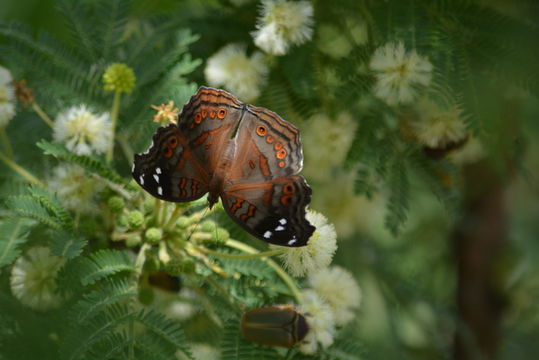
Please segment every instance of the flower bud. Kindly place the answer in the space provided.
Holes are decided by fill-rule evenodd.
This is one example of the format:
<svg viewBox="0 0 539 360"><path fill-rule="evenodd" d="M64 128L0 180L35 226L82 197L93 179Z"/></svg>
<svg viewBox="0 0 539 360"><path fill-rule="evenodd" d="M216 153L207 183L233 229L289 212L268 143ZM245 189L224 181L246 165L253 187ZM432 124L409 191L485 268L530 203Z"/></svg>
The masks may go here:
<svg viewBox="0 0 539 360"><path fill-rule="evenodd" d="M111 211L116 212L116 213L121 211L124 207L125 206L125 202L121 197L117 196L113 196L109 198L107 204Z"/></svg>
<svg viewBox="0 0 539 360"><path fill-rule="evenodd" d="M125 64L121 63L113 63L106 69L103 76L104 90L107 91L116 91L128 93L132 92L135 85L136 79L135 75L132 69Z"/></svg>
<svg viewBox="0 0 539 360"><path fill-rule="evenodd" d="M129 226L133 228L140 228L144 223L144 215L139 211L135 210L128 213L127 219Z"/></svg>
<svg viewBox="0 0 539 360"><path fill-rule="evenodd" d="M157 243L162 239L163 235L163 234L162 230L158 228L153 227L148 229L147 229L145 233L145 237L148 242L153 244Z"/></svg>

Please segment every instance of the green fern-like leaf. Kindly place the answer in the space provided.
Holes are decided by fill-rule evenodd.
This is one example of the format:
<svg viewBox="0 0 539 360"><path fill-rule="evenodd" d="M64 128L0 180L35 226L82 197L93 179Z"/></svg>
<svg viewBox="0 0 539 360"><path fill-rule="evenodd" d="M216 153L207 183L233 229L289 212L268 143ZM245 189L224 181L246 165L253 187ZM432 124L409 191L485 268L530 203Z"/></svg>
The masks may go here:
<svg viewBox="0 0 539 360"><path fill-rule="evenodd" d="M111 305L106 311L101 312L90 321L81 326L77 323L73 323L73 325L68 331L63 341L61 353L65 359L78 359L84 356L85 353L90 351L95 346L103 345L103 342L117 335L116 329L134 319L135 313L131 311L127 305Z"/></svg>
<svg viewBox="0 0 539 360"><path fill-rule="evenodd" d="M22 195L18 196L14 196L9 198L6 202L7 207L14 212L22 217L34 219L42 223L51 228L58 230L62 228L62 224L58 220L58 219L50 215L46 208L36 199L30 196L26 195Z"/></svg>
<svg viewBox="0 0 539 360"><path fill-rule="evenodd" d="M78 278L81 284L86 285L92 284L99 280L116 273L127 271L132 272L137 270L125 253L117 250L101 250L92 254L88 257L82 258L76 268Z"/></svg>
<svg viewBox="0 0 539 360"><path fill-rule="evenodd" d="M69 213L61 203L55 195L49 192L45 189L41 187L32 185L28 189L31 196L37 200L56 217L57 221L61 224L62 228L68 231L72 231L74 228L74 224L73 219Z"/></svg>
<svg viewBox="0 0 539 360"><path fill-rule="evenodd" d="M166 318L165 316L152 310L144 311L143 309L137 316L137 321L142 324L151 332L159 338L163 342L172 346L177 349L181 350L189 359L194 359L187 344L187 339L179 323Z"/></svg>
<svg viewBox="0 0 539 360"><path fill-rule="evenodd" d="M19 256L21 252L20 248L27 240L28 231L35 222L24 219L5 219L0 225L0 268L10 264Z"/></svg>
<svg viewBox="0 0 539 360"><path fill-rule="evenodd" d="M36 144L48 155L52 155L57 158L61 159L80 166L90 172L98 175L116 184L128 186L128 182L102 161L96 158L82 155L77 155L66 149L63 145L56 143L51 143L45 140L42 140Z"/></svg>
<svg viewBox="0 0 539 360"><path fill-rule="evenodd" d="M105 338L97 343L90 349L84 354L85 359L92 360L122 359L124 359L128 356L127 354L129 345L133 343L129 336L123 333L114 332L110 334Z"/></svg>
<svg viewBox="0 0 539 360"><path fill-rule="evenodd" d="M62 231L57 232L53 233L49 245L53 255L64 257L70 259L72 259L78 256L86 245L87 241L79 236L73 233Z"/></svg>
<svg viewBox="0 0 539 360"><path fill-rule="evenodd" d="M72 311L72 320L78 323L83 324L107 307L124 299L135 296L137 294L137 290L134 284L124 279L117 281L107 281L104 285L84 296L74 307Z"/></svg>

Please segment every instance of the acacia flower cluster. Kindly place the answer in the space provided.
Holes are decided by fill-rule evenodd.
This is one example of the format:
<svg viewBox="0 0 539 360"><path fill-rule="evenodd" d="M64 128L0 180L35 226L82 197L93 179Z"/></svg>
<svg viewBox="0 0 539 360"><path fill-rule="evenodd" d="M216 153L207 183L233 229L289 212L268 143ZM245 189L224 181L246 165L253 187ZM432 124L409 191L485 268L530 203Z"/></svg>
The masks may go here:
<svg viewBox="0 0 539 360"><path fill-rule="evenodd" d="M36 310L46 310L58 307L61 304L62 298L57 291L57 284L56 280L58 272L65 263L65 259L51 254L49 249L45 247L32 247L24 255L18 258L12 269L10 282L13 295L25 305Z"/></svg>
<svg viewBox="0 0 539 360"><path fill-rule="evenodd" d="M415 50L407 51L401 41L397 43L388 43L375 51L370 61L369 66L375 75L376 81L374 88L375 95L392 106L400 104L406 104L412 102L417 96L421 88L429 85L431 80L432 65L427 58L418 55Z"/></svg>
<svg viewBox="0 0 539 360"><path fill-rule="evenodd" d="M86 105L80 105L78 106L73 106L58 114L55 121L54 132L54 140L65 143L67 148L75 153L80 155L101 154L107 151L112 134L112 126L109 113L97 114L93 113Z"/></svg>
<svg viewBox="0 0 539 360"><path fill-rule="evenodd" d="M416 107L418 115L418 120L412 123L413 131L419 142L431 148L440 148L452 143L458 142L462 140L467 136L467 132L460 108L455 105L446 108L442 108L433 101L426 98L421 98Z"/></svg>
<svg viewBox="0 0 539 360"><path fill-rule="evenodd" d="M257 30L252 33L256 45L267 53L275 55L284 55L287 51L290 45L300 45L311 39L313 31L312 27L313 23L313 6L307 1L296 1L298 2L279 0L262 0L261 16L258 20L257 25Z"/></svg>
<svg viewBox="0 0 539 360"><path fill-rule="evenodd" d="M316 229L306 245L301 247L293 247L287 248L285 252L279 255L285 267L293 276L302 277L309 273L321 268L324 268L330 265L334 254L337 248L335 227L328 223L327 219L321 214L311 210L307 210L306 218ZM276 249L283 247L272 245L271 248Z"/></svg>
<svg viewBox="0 0 539 360"><path fill-rule="evenodd" d="M259 96L261 87L268 72L268 68L262 54L258 52L253 53L250 57L247 56L245 47L239 44L229 44L221 49L209 58L205 70L205 76L210 86L222 87L221 86L237 95L242 100L248 102Z"/></svg>
<svg viewBox="0 0 539 360"><path fill-rule="evenodd" d="M58 197L66 207L80 214L91 214L97 212L98 208L95 199L96 194L103 189L102 184L98 182L93 178L87 175L83 168L75 165L58 165L53 171L53 177L48 181L49 189L56 193Z"/></svg>

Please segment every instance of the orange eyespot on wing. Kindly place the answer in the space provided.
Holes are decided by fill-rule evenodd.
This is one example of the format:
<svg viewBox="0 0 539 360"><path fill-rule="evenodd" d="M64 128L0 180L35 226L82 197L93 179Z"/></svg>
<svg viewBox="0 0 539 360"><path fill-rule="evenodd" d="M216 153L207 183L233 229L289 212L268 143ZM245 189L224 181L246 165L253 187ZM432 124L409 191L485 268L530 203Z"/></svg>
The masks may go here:
<svg viewBox="0 0 539 360"><path fill-rule="evenodd" d="M293 184L292 183L288 183L283 186L283 193L286 194L291 194L295 192L295 189Z"/></svg>
<svg viewBox="0 0 539 360"><path fill-rule="evenodd" d="M171 137L168 142L169 147L171 147L173 149L177 147L178 143L178 138L176 137Z"/></svg>
<svg viewBox="0 0 539 360"><path fill-rule="evenodd" d="M256 131L259 136L263 136L265 135L267 131L265 127L263 126L258 126L256 130Z"/></svg>
<svg viewBox="0 0 539 360"><path fill-rule="evenodd" d="M217 115L218 118L223 119L226 115L227 114L226 109L222 108L218 110Z"/></svg>
<svg viewBox="0 0 539 360"><path fill-rule="evenodd" d="M285 158L287 153L285 149L283 149L279 150L276 154L276 156L278 159L282 159Z"/></svg>
<svg viewBox="0 0 539 360"><path fill-rule="evenodd" d="M285 196L281 196L280 200L281 204L287 206L291 204L292 202L292 196L288 195L283 195Z"/></svg>
<svg viewBox="0 0 539 360"><path fill-rule="evenodd" d="M202 121L202 117L200 113L196 113L194 117L194 121L197 125L198 124Z"/></svg>

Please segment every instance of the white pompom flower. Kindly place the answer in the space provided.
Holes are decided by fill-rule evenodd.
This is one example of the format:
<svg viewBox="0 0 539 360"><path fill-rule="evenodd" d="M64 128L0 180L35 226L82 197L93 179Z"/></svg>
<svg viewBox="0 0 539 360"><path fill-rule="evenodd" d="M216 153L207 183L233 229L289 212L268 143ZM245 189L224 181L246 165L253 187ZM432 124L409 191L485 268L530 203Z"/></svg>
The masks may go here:
<svg viewBox="0 0 539 360"><path fill-rule="evenodd" d="M429 86L431 79L433 66L427 58L419 56L415 50L407 52L402 42L396 43L388 43L384 46L377 49L374 53L369 64L370 69L375 73L376 81L374 88L375 95L392 106L399 104L406 104L411 102L416 98L421 87Z"/></svg>
<svg viewBox="0 0 539 360"><path fill-rule="evenodd" d="M329 118L326 114L322 113L314 115L309 121L306 126L306 130L302 134L302 139L306 165L303 171L304 175L310 180L323 181L332 181L335 176L334 168L342 165L355 136L357 125L357 121L347 112L342 112L334 119Z"/></svg>
<svg viewBox="0 0 539 360"><path fill-rule="evenodd" d="M54 135L54 140L65 143L67 148L77 154L81 155L100 154L106 152L110 144L110 140L112 135L112 125L109 114L105 113L97 115L90 111L86 105L74 106L60 113L55 120Z"/></svg>
<svg viewBox="0 0 539 360"><path fill-rule="evenodd" d="M309 328L309 331L299 347L301 352L307 354L313 354L317 352L319 347L326 348L333 344L335 333L335 320L334 315L330 307L319 297L315 291L311 290L306 290L302 292L303 299L302 303L298 308L306 317Z"/></svg>
<svg viewBox="0 0 539 360"><path fill-rule="evenodd" d="M10 72L5 67L0 66L0 127L5 127L9 122L16 114L14 100L15 96L15 92L14 88L12 84L12 76Z"/></svg>
<svg viewBox="0 0 539 360"><path fill-rule="evenodd" d="M268 72L268 68L262 53L258 52L253 53L250 58L247 56L245 47L239 44L229 44L222 48L208 59L204 72L209 85L217 87L223 87L236 95L242 100L248 102L256 99L259 95L266 76Z"/></svg>
<svg viewBox="0 0 539 360"><path fill-rule="evenodd" d="M17 260L12 269L10 282L13 295L23 304L35 310L46 310L58 307L62 301L62 297L57 291L57 283L56 281L58 272L65 263L65 259L50 254L50 250L45 247L33 247Z"/></svg>
<svg viewBox="0 0 539 360"><path fill-rule="evenodd" d="M299 1L295 2L282 0L262 0L261 15L257 22L257 30L252 33L256 45L267 53L275 55L284 55L288 50L291 44L295 45L299 45L304 43L312 38L313 30L313 6L307 1Z"/></svg>
<svg viewBox="0 0 539 360"><path fill-rule="evenodd" d="M306 245L301 247L294 247L286 248L284 253L280 254L279 256L283 262L285 268L294 276L301 277L310 272L318 269L327 267L331 262L334 254L337 248L335 227L327 222L327 218L315 211L307 210L306 218L316 229ZM281 249L284 247L272 245L270 246L275 249Z"/></svg>
<svg viewBox="0 0 539 360"><path fill-rule="evenodd" d="M466 127L459 107L455 105L451 106L446 109L442 108L432 101L426 98L421 98L416 106L419 119L412 123L412 129L419 142L431 148L441 148L447 145L461 141L465 139L467 135Z"/></svg>
<svg viewBox="0 0 539 360"><path fill-rule="evenodd" d="M98 208L96 204L95 197L103 188L104 186L91 177L80 167L72 165L58 165L53 171L53 176L48 183L50 189L57 194L58 197L67 208L75 211L81 214L91 214L97 212Z"/></svg>
<svg viewBox="0 0 539 360"><path fill-rule="evenodd" d="M331 308L335 317L335 323L338 325L344 325L354 318L354 310L360 306L361 298L361 292L359 286L350 272L338 266L333 266L319 271L310 275L308 280L311 287Z"/></svg>

